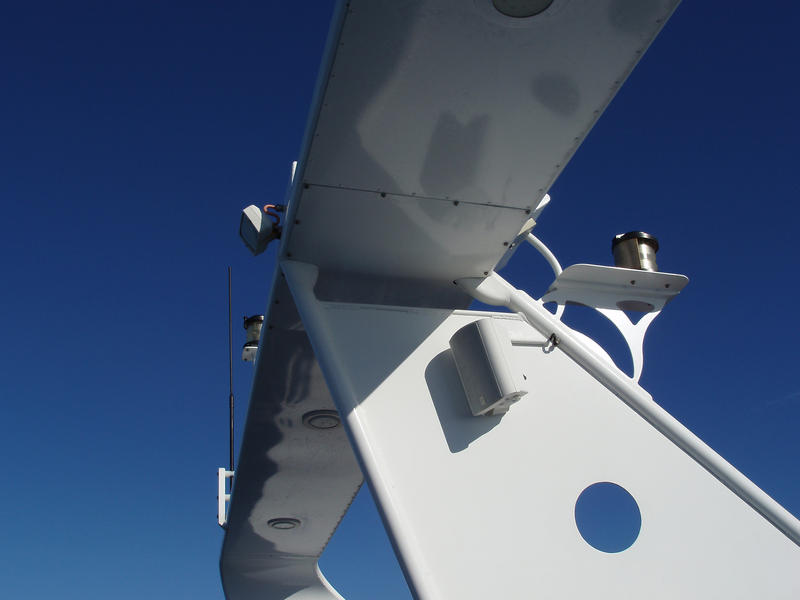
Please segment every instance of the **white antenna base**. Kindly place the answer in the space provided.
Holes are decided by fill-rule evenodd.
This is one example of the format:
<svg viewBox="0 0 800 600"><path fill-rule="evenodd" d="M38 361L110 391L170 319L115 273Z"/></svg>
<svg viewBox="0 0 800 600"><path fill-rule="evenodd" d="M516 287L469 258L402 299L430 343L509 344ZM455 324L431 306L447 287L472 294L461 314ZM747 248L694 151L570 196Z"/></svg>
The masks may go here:
<svg viewBox="0 0 800 600"><path fill-rule="evenodd" d="M227 480L233 478L235 472L222 468L218 468L218 493L217 497L218 501L218 524L224 528L227 522L227 506L231 498L231 494L227 493Z"/></svg>

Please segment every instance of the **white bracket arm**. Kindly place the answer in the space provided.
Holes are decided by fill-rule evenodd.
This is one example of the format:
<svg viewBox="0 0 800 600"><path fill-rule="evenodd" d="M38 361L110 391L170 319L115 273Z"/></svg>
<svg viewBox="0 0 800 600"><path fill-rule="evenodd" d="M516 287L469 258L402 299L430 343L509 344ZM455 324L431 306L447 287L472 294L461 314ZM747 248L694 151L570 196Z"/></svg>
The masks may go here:
<svg viewBox="0 0 800 600"><path fill-rule="evenodd" d="M218 468L218 491L217 495L218 503L218 524L224 528L227 522L227 506L230 500L231 496L227 491L227 481L234 476L234 471L231 471L224 468Z"/></svg>
<svg viewBox="0 0 800 600"><path fill-rule="evenodd" d="M660 309L646 314L635 324L622 310L602 308L596 308L596 310L614 324L623 336L627 343L632 360L633 366L633 371L632 380L638 382L643 369L644 356L643 355L643 342L648 327L660 313Z"/></svg>
<svg viewBox="0 0 800 600"><path fill-rule="evenodd" d="M643 341L647 329L665 305L675 297L688 283L688 278L683 275L595 265L579 264L570 267L560 273L542 298L542 302L556 302L560 305L570 302L592 307L614 324L626 340L633 362L633 381L639 381L643 367ZM644 316L635 323L626 315L625 310L644 312Z"/></svg>

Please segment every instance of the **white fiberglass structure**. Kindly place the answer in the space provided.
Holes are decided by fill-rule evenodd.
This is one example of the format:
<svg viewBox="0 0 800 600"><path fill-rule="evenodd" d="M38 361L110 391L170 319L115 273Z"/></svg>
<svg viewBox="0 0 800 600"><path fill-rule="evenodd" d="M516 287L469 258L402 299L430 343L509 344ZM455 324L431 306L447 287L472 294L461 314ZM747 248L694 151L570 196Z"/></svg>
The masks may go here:
<svg viewBox="0 0 800 600"><path fill-rule="evenodd" d="M228 506L225 470L220 473L221 522L226 529L220 564L227 599L339 599L317 569L317 560L363 480L367 480L413 595L420 599L525 598L641 597L660 598L795 598L800 596L800 523L673 418L639 384L644 330L689 281L681 275L628 267L573 265L564 270L531 233L547 202L551 185L678 3L674 0L355 0L338 3L303 145L286 204L279 257L257 355L247 423ZM640 523L621 547L605 548L576 522L576 507L597 485L615 486L634 504ZM542 302L593 306L620 328L633 356L634 376L622 372L597 343L571 329ZM538 246L557 275L544 298L536 300L495 274L526 240ZM250 208L250 245L258 250L259 218ZM474 298L505 312L466 310ZM631 322L622 308L643 311L641 320Z"/></svg>

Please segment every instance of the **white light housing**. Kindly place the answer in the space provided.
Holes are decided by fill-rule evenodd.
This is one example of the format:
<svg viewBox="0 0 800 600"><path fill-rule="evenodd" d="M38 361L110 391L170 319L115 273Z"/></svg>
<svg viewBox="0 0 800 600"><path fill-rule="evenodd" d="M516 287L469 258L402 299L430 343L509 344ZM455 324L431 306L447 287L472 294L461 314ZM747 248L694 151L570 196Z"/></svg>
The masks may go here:
<svg viewBox="0 0 800 600"><path fill-rule="evenodd" d="M552 4L553 0L492 0L494 7L501 13L507 16L517 18L525 18L534 16L546 10Z"/></svg>

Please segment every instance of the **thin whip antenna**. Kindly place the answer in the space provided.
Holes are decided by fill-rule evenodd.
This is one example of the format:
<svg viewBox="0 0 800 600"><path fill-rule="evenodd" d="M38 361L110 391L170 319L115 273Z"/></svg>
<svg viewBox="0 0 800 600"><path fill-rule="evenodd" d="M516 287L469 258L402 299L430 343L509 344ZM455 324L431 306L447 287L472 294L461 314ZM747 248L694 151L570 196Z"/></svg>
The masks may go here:
<svg viewBox="0 0 800 600"><path fill-rule="evenodd" d="M229 352L229 426L230 430L229 439L229 471L234 471L234 403L233 380L233 362L232 339L231 277L231 268L229 265L228 270L228 306Z"/></svg>

